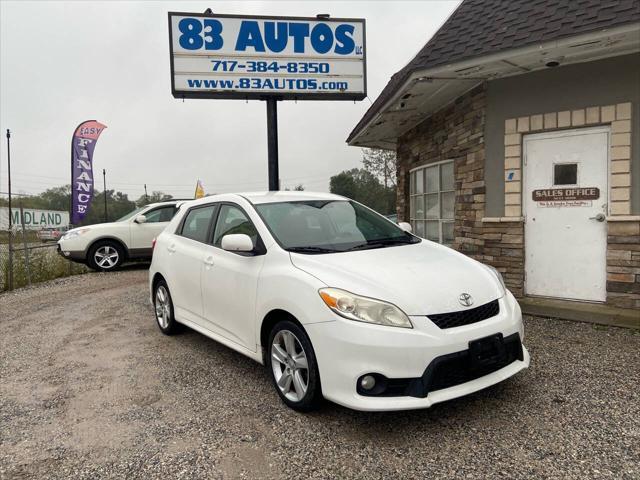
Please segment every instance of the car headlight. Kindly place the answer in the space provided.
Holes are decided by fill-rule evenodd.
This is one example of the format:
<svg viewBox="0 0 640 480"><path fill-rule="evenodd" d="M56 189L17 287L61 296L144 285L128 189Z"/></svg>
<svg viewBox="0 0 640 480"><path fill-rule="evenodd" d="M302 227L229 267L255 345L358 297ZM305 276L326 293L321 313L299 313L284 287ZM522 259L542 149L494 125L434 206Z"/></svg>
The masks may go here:
<svg viewBox="0 0 640 480"><path fill-rule="evenodd" d="M489 265L484 265L493 272L497 278L499 282L502 287L503 293L506 293L506 288L502 274L495 268L494 267Z"/></svg>
<svg viewBox="0 0 640 480"><path fill-rule="evenodd" d="M413 328L412 324L407 316L404 312L394 305L383 301L357 295L351 293L337 288L321 288L319 293L324 302L332 311L345 318L352 320L381 325L406 328Z"/></svg>
<svg viewBox="0 0 640 480"><path fill-rule="evenodd" d="M67 240L81 235L89 231L91 229L87 228L82 228L74 230L73 230L66 233L61 239L62 240Z"/></svg>

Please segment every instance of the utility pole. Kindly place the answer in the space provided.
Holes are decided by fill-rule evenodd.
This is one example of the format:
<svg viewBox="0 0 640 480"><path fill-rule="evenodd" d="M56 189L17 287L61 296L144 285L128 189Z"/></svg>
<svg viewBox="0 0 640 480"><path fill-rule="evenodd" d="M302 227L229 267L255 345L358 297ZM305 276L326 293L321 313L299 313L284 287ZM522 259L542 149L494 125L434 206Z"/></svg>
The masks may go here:
<svg viewBox="0 0 640 480"><path fill-rule="evenodd" d="M104 223L108 222L107 204L107 200L106 179L106 171L107 170L103 169L103 186L104 206Z"/></svg>
<svg viewBox="0 0 640 480"><path fill-rule="evenodd" d="M145 203L149 204L148 203L147 186L146 184L145 184L144 183L145 197Z"/></svg>
<svg viewBox="0 0 640 480"><path fill-rule="evenodd" d="M12 229L12 207L11 184L11 174L10 151L10 138L11 134L8 128L6 132L7 142L7 150L8 172L8 200L9 218L8 222L9 230L8 234L9 238L9 260L8 283L9 290L13 290L13 252Z"/></svg>

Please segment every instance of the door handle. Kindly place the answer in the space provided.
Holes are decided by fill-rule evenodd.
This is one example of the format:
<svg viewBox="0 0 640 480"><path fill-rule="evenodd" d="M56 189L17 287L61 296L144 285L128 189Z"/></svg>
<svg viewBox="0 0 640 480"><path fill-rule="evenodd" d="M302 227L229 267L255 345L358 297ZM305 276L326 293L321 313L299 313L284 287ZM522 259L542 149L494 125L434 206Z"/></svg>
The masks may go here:
<svg viewBox="0 0 640 480"><path fill-rule="evenodd" d="M214 265L214 261L213 257L208 257L204 259L204 263L207 267L211 267Z"/></svg>
<svg viewBox="0 0 640 480"><path fill-rule="evenodd" d="M172 246L168 246L167 249L169 253L175 253L176 249L174 245L170 245Z"/></svg>
<svg viewBox="0 0 640 480"><path fill-rule="evenodd" d="M598 213L597 215L593 217L589 217L589 219L595 220L599 222L603 222L605 219L606 218L604 214L602 213Z"/></svg>

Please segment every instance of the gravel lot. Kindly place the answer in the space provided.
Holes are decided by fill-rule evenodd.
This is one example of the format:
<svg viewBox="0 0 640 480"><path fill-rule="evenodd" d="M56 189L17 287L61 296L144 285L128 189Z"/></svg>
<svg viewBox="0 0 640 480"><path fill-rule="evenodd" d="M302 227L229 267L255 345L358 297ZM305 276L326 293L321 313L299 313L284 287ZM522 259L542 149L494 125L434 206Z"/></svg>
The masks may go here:
<svg viewBox="0 0 640 480"><path fill-rule="evenodd" d="M90 274L58 280L0 297L0 478L320 478L554 478L640 478L640 334L636 331L528 317L525 343L533 356L531 368L502 384L473 395L420 411L381 414L353 412L328 402L320 411L307 415L292 412L280 402L262 366L190 330L173 338L160 334L147 301L147 271L138 267L112 274Z"/></svg>

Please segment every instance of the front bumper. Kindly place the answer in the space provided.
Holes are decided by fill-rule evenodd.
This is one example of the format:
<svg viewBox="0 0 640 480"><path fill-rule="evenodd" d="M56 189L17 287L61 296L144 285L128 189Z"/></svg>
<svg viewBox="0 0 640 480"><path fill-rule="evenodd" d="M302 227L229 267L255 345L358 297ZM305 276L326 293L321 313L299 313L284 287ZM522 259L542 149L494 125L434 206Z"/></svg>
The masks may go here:
<svg viewBox="0 0 640 480"><path fill-rule="evenodd" d="M73 250L63 249L59 242L57 245L57 250L58 254L64 258L75 262L82 263L86 262L86 251L79 251Z"/></svg>
<svg viewBox="0 0 640 480"><path fill-rule="evenodd" d="M527 350L522 346L520 358L495 371L469 381L433 391L393 396L368 396L359 394L356 387L358 379L364 375L374 373L390 379L422 379L428 367L437 357L446 357L469 349L469 342L500 333L505 339L517 335L522 340L524 336L520 307L508 291L500 301L500 313L492 318L465 326L446 329L440 329L424 316L409 317L415 328L409 329L379 326L347 320L338 317L336 321L305 325L315 351L319 367L323 394L327 399L356 410L379 411L427 408L436 403L459 397L485 388L506 379L529 366L530 358Z"/></svg>

